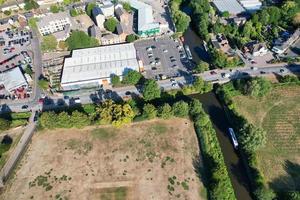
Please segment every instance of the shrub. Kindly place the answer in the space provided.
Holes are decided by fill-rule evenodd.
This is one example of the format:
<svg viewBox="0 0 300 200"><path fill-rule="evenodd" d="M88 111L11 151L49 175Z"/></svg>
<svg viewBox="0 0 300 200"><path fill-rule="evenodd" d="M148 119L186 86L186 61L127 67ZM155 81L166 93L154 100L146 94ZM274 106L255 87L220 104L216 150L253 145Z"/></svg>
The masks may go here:
<svg viewBox="0 0 300 200"><path fill-rule="evenodd" d="M158 112L158 116L164 119L168 119L172 117L173 115L172 107L167 103L163 104L163 105L159 107Z"/></svg>
<svg viewBox="0 0 300 200"><path fill-rule="evenodd" d="M104 25L105 29L111 32L114 32L118 23L118 21L114 18L112 17L108 19L104 22Z"/></svg>
<svg viewBox="0 0 300 200"><path fill-rule="evenodd" d="M147 103L149 104L145 104L143 108L143 116L148 119L152 119L156 117L157 115L157 110L154 105Z"/></svg>
<svg viewBox="0 0 300 200"><path fill-rule="evenodd" d="M134 85L138 83L142 77L142 74L134 70L129 70L127 74L125 74L124 78L123 76L123 81L121 81L125 84L129 84Z"/></svg>
<svg viewBox="0 0 300 200"><path fill-rule="evenodd" d="M113 86L116 86L120 84L121 82L120 81L120 77L116 75L112 75L111 78L111 82Z"/></svg>
<svg viewBox="0 0 300 200"><path fill-rule="evenodd" d="M126 42L130 43L136 41L138 38L139 37L134 34L129 34L131 35L127 35L126 38Z"/></svg>
<svg viewBox="0 0 300 200"><path fill-rule="evenodd" d="M8 16L11 15L11 11L10 10L6 10L5 9L4 14Z"/></svg>
<svg viewBox="0 0 300 200"><path fill-rule="evenodd" d="M174 113L175 116L180 117L184 117L188 116L189 110L189 108L188 103L185 102L181 100L182 101L179 101L173 104L172 109Z"/></svg>
<svg viewBox="0 0 300 200"><path fill-rule="evenodd" d="M0 131L6 130L10 128L10 121L6 120L7 119L0 118Z"/></svg>

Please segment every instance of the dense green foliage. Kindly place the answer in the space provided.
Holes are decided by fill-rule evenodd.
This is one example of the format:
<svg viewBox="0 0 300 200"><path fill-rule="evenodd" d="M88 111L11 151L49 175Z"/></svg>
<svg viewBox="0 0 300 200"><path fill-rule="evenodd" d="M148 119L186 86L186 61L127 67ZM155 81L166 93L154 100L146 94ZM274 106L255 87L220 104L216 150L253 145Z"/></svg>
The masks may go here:
<svg viewBox="0 0 300 200"><path fill-rule="evenodd" d="M240 66L244 65L242 61L237 56L231 57L227 56L224 52L214 49L210 51L210 52L212 59L212 64L214 67L223 69L224 68L231 68Z"/></svg>
<svg viewBox="0 0 300 200"><path fill-rule="evenodd" d="M143 91L142 91L145 101L149 101L160 97L161 93L161 91L156 81L151 79L147 80L146 80L143 87Z"/></svg>
<svg viewBox="0 0 300 200"><path fill-rule="evenodd" d="M100 104L100 106L96 108L96 114L98 117L101 123L106 124L111 124L117 127L119 127L125 124L132 122L132 121L135 116L135 114L129 103L121 104L114 103L111 99Z"/></svg>
<svg viewBox="0 0 300 200"><path fill-rule="evenodd" d="M148 119L152 119L156 117L157 115L157 110L155 106L151 104L147 103L149 104L145 104L143 108L143 117Z"/></svg>
<svg viewBox="0 0 300 200"><path fill-rule="evenodd" d="M6 130L10 128L10 121L6 120L7 119L0 118L0 131Z"/></svg>
<svg viewBox="0 0 300 200"><path fill-rule="evenodd" d="M209 69L209 64L207 62L201 61L201 63L200 61L194 69L195 72L197 73L201 73L205 71L208 71Z"/></svg>
<svg viewBox="0 0 300 200"><path fill-rule="evenodd" d="M11 11L9 10L5 10L3 13L8 16L11 15Z"/></svg>
<svg viewBox="0 0 300 200"><path fill-rule="evenodd" d="M42 78L38 80L38 86L43 90L45 90L49 88L49 81L47 79L43 78Z"/></svg>
<svg viewBox="0 0 300 200"><path fill-rule="evenodd" d="M247 82L241 81L237 81L237 86L241 91L243 94L252 96L257 97L261 97L266 95L270 91L272 86L270 81L262 77L258 77L254 78L250 78L252 79L245 81Z"/></svg>
<svg viewBox="0 0 300 200"><path fill-rule="evenodd" d="M208 183L208 193L209 199L216 200L234 200L235 196L225 164L224 160L215 131L212 126L211 122L208 115L203 111L202 104L197 100L193 100L190 105L190 113L195 125L195 129L201 145L201 151L205 164L205 173Z"/></svg>
<svg viewBox="0 0 300 200"><path fill-rule="evenodd" d="M120 78L119 76L113 74L111 77L111 82L113 86L117 86L121 83Z"/></svg>
<svg viewBox="0 0 300 200"><path fill-rule="evenodd" d="M45 52L54 51L56 49L57 45L57 41L54 35L46 35L48 36L43 36L41 46L42 51Z"/></svg>
<svg viewBox="0 0 300 200"><path fill-rule="evenodd" d="M182 100L180 101L179 101L173 104L172 107L173 112L175 116L180 117L184 117L188 116L189 112L189 107L188 103L187 103Z"/></svg>
<svg viewBox="0 0 300 200"><path fill-rule="evenodd" d="M91 17L92 15L92 11L95 6L96 8L96 4L94 3L88 3L88 5L86 7L86 14Z"/></svg>
<svg viewBox="0 0 300 200"><path fill-rule="evenodd" d="M31 29L37 29L37 26L38 18L35 18L33 17L28 20L28 24Z"/></svg>
<svg viewBox="0 0 300 200"><path fill-rule="evenodd" d="M113 17L106 19L104 23L104 25L105 29L111 32L114 32L116 29L116 25L117 27L118 21Z"/></svg>
<svg viewBox="0 0 300 200"><path fill-rule="evenodd" d="M131 12L131 6L129 2L123 2L122 5L123 7L127 12Z"/></svg>
<svg viewBox="0 0 300 200"><path fill-rule="evenodd" d="M266 132L260 128L253 126L255 125L249 124L245 124L243 128L240 130L239 135L240 133L239 140L241 145L244 149L245 151L249 152L253 152L264 146L266 142Z"/></svg>
<svg viewBox="0 0 300 200"><path fill-rule="evenodd" d="M24 71L25 73L31 76L32 76L33 73L32 68L30 65L27 65Z"/></svg>
<svg viewBox="0 0 300 200"><path fill-rule="evenodd" d="M127 84L134 85L138 83L143 76L142 75L142 74L137 71L133 70L129 70L125 75L123 78L122 82L125 84Z"/></svg>
<svg viewBox="0 0 300 200"><path fill-rule="evenodd" d="M54 4L50 6L50 11L53 13L58 13L60 11L60 7L58 5Z"/></svg>
<svg viewBox="0 0 300 200"><path fill-rule="evenodd" d="M212 90L213 88L212 84L208 82L206 82L200 77L196 77L194 82L193 85L185 85L182 90L183 94L187 95L195 93L200 93L200 94L208 92Z"/></svg>
<svg viewBox="0 0 300 200"><path fill-rule="evenodd" d="M180 6L182 2L182 0L173 0L169 2L171 11L171 14L173 21L175 24L177 30L175 31L180 32L185 32L187 29L191 20L191 18L186 14L180 10Z"/></svg>
<svg viewBox="0 0 300 200"><path fill-rule="evenodd" d="M39 8L39 4L34 0L24 0L25 5L24 8L26 10L36 9Z"/></svg>
<svg viewBox="0 0 300 200"><path fill-rule="evenodd" d="M130 43L136 41L138 38L138 36L134 34L129 34L131 35L127 35L126 38L126 42Z"/></svg>
<svg viewBox="0 0 300 200"><path fill-rule="evenodd" d="M173 116L173 112L172 108L168 103L164 103L163 105L158 108L158 116L164 119L168 119L172 117Z"/></svg>
<svg viewBox="0 0 300 200"><path fill-rule="evenodd" d="M84 32L82 31L73 31L71 35L66 41L69 50L73 50L82 48L86 48L99 46L99 43L97 39L90 37Z"/></svg>
<svg viewBox="0 0 300 200"><path fill-rule="evenodd" d="M70 9L70 16L74 17L78 16L78 14L77 10L73 8L74 9Z"/></svg>

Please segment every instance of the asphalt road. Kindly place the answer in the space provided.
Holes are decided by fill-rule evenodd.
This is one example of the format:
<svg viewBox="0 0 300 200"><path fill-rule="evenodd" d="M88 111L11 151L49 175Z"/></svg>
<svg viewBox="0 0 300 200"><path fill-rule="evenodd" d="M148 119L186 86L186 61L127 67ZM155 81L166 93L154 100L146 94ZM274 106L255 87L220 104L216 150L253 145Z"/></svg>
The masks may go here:
<svg viewBox="0 0 300 200"><path fill-rule="evenodd" d="M213 70L218 74L212 74L208 71L201 74L197 74L196 76L201 76L204 80L215 83L224 83L235 79L249 77L261 76L265 76L271 74L286 75L300 72L300 65L293 65L287 66L277 65L279 66L265 67L259 67L258 69L244 68L238 68L232 71L228 70ZM34 98L29 100L23 101L12 101L6 104L1 105L0 112L21 112L28 111L34 109L42 108L45 110L50 110L58 107L75 105L74 100L72 102L72 97L70 96L71 100L66 98L66 100L61 97L57 97L51 96L47 102L42 106L38 103L38 99L39 99L41 95L41 91L36 86ZM127 87L114 88L110 94L106 93L102 91L96 91L92 93L81 93L73 97L80 97L81 104L85 104L89 103L102 101L108 99L112 99L129 98L134 95L141 95L138 89L134 86L129 86ZM162 90L169 91L167 90L178 89L181 87L192 83L192 79L191 75L186 77L179 77L175 78L178 85L174 87L170 80L165 80L157 81ZM36 66L37 74L41 72L41 68L37 67L41 64L39 59L40 53L39 52L35 52L34 62L38 64ZM223 73L227 74L231 77L222 78ZM28 105L28 109L22 109L22 105ZM280 72L281 69L284 69L284 72ZM37 51L38 46L36 48L32 47ZM262 70L264 74L261 73ZM37 76L36 79L37 82Z"/></svg>

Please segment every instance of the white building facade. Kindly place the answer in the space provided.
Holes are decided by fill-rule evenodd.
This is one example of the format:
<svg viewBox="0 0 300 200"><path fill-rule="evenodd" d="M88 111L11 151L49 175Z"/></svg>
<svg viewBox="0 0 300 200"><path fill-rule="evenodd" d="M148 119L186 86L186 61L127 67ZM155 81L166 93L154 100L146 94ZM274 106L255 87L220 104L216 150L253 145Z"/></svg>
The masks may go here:
<svg viewBox="0 0 300 200"><path fill-rule="evenodd" d="M71 27L72 25L69 15L66 13L62 12L60 13L48 15L42 18L41 19L37 24L39 31L43 36L51 34L59 31L63 31L67 25Z"/></svg>

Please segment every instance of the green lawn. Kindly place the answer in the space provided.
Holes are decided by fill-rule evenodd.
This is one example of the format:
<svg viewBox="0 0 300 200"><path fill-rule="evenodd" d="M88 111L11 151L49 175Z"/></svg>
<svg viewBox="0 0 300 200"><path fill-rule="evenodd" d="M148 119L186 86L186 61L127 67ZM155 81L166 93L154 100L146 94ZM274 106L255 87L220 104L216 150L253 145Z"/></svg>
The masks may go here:
<svg viewBox="0 0 300 200"><path fill-rule="evenodd" d="M263 173L267 181L272 188L276 190L300 190L300 86L286 86L284 87L277 87L268 95L260 99L244 96L240 96L234 97L238 112L247 118L252 123L263 128L263 129L267 131L267 142L266 147L258 151L258 161L259 168Z"/></svg>

